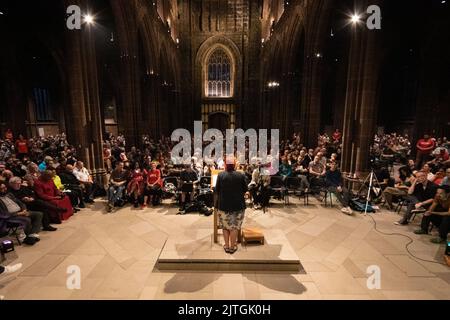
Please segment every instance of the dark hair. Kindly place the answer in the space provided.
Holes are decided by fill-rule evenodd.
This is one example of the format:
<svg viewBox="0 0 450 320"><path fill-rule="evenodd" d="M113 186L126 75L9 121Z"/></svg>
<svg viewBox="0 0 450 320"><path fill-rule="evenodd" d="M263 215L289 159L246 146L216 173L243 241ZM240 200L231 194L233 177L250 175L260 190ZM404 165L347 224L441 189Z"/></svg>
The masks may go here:
<svg viewBox="0 0 450 320"><path fill-rule="evenodd" d="M443 186L439 186L438 189L441 189L445 191L446 193L450 193L450 186L446 185L441 185Z"/></svg>
<svg viewBox="0 0 450 320"><path fill-rule="evenodd" d="M405 180L412 175L412 171L408 166L404 166L399 169L399 176L401 180Z"/></svg>

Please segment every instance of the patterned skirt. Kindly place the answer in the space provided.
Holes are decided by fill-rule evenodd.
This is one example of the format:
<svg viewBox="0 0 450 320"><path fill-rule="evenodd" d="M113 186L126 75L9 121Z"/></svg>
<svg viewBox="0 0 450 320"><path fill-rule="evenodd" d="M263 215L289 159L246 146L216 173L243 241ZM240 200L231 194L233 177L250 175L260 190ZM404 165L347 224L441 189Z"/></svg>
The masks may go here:
<svg viewBox="0 0 450 320"><path fill-rule="evenodd" d="M219 221L219 227L220 229L231 230L240 230L242 226L243 220L244 220L245 210L238 211L232 212L225 212L220 210L218 211Z"/></svg>

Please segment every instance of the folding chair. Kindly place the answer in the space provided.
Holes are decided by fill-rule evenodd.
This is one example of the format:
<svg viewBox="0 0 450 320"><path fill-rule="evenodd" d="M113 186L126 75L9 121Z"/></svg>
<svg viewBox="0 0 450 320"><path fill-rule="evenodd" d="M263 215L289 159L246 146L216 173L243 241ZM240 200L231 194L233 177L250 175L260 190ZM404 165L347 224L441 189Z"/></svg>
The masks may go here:
<svg viewBox="0 0 450 320"><path fill-rule="evenodd" d="M330 207L333 207L333 193L331 192L325 187L322 191L324 192L324 196L323 200L325 204L325 207L328 207L328 197L330 202Z"/></svg>
<svg viewBox="0 0 450 320"><path fill-rule="evenodd" d="M304 202L304 206L309 205L309 192L307 192L301 189L301 182L300 178L296 177L287 177L285 185L287 190L288 204L289 202L289 194L298 195L298 196L300 200L303 195Z"/></svg>
<svg viewBox="0 0 450 320"><path fill-rule="evenodd" d="M279 176L272 176L270 179L270 187L273 192L279 192L285 204L288 204L289 199L288 201L286 194L287 190L285 186L285 183L283 177Z"/></svg>
<svg viewBox="0 0 450 320"><path fill-rule="evenodd" d="M18 232L22 226L20 223L14 222L8 222L7 220L6 225L6 227L9 235L11 235L15 237L19 245L22 245L22 243L19 236L21 234Z"/></svg>

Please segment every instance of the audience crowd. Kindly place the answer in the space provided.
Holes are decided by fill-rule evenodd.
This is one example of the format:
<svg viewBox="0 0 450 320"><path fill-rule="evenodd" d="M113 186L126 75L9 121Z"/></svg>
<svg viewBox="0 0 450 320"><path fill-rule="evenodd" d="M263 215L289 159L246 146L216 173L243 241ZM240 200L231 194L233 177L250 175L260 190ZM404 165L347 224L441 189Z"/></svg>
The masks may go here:
<svg viewBox="0 0 450 320"><path fill-rule="evenodd" d="M225 168L222 160L199 162L196 149L190 165L176 163L170 153L175 143L168 137L154 138L148 135L143 135L140 147L129 146L124 136L105 134L103 153L108 181L107 185L99 185L83 162L78 159L75 147L69 144L65 134L27 139L20 135L16 138L9 130L0 143L0 236L8 233L12 226L20 226L24 233L21 240L30 246L38 242L40 231L52 232L57 230L53 225L59 224L95 201L96 197L107 196L106 211L110 212L130 202L137 208L152 205L157 206L165 196L177 196L181 214L185 213L197 194L204 196L209 194L201 188L210 181L212 170ZM432 242L440 243L446 240L450 223L450 176L449 143L447 138L434 138L426 135L413 146L408 135L393 134L375 135L370 153L379 189L372 191L378 195L377 200L385 204L388 209L394 210L394 203L405 208L404 215L397 225L407 225L419 214L423 214L421 228L415 233L428 235L431 224L439 227L439 237ZM304 145L300 134L296 133L289 138L280 142L280 161L279 172L272 172L268 175L267 165L258 158L255 165L244 161L238 162L238 170L246 175L249 185L248 199L256 209L267 207L272 196L281 199L294 184L300 195L313 194L322 200L333 193L342 206L342 213L353 215L352 202L353 194L344 181L347 175L340 172L339 165L342 152L342 133L337 129L332 135L322 134L318 136L317 145L312 148ZM213 201L204 200L211 207ZM417 157L412 158L414 151Z"/></svg>

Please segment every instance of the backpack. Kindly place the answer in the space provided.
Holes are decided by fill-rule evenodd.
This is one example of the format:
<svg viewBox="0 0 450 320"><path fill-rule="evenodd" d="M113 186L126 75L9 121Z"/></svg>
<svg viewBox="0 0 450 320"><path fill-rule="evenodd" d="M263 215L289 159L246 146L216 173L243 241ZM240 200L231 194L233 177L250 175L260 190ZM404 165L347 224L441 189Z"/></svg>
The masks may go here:
<svg viewBox="0 0 450 320"><path fill-rule="evenodd" d="M350 202L350 206L352 209L352 210L360 212L366 212L366 201L363 201L358 198L354 199L353 198ZM375 213L375 211L370 203L370 201L367 206L367 213Z"/></svg>

